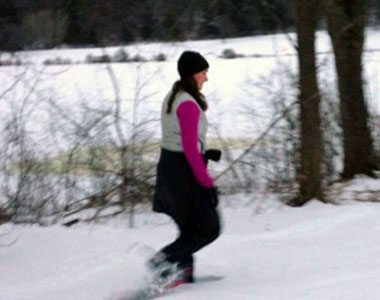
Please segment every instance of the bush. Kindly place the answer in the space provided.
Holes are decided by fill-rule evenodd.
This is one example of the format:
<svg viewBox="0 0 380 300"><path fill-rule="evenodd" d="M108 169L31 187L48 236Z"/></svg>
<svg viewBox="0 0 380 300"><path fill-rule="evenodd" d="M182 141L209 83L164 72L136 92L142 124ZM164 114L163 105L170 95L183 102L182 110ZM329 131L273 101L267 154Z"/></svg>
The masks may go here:
<svg viewBox="0 0 380 300"><path fill-rule="evenodd" d="M72 63L71 60L67 59L62 59L61 57L57 57L53 59L46 59L43 63L43 64L48 65L68 65Z"/></svg>
<svg viewBox="0 0 380 300"><path fill-rule="evenodd" d="M98 55L88 54L86 58L86 63L110 63L111 61L111 57L109 55L105 54L97 56Z"/></svg>
<svg viewBox="0 0 380 300"><path fill-rule="evenodd" d="M224 49L221 56L223 58L229 59L233 59L241 57L243 57L243 55L239 54L236 53L235 50L231 49Z"/></svg>
<svg viewBox="0 0 380 300"><path fill-rule="evenodd" d="M5 59L7 60L0 60L0 66L18 66L22 65L22 62L18 59L14 60L10 59Z"/></svg>
<svg viewBox="0 0 380 300"><path fill-rule="evenodd" d="M161 53L157 54L156 56L154 56L153 60L156 61L166 61L167 58L165 54Z"/></svg>
<svg viewBox="0 0 380 300"><path fill-rule="evenodd" d="M126 49L120 48L114 55L112 59L113 62L127 62L129 58L129 54L124 50Z"/></svg>
<svg viewBox="0 0 380 300"><path fill-rule="evenodd" d="M137 54L129 61L134 62L146 62L146 59L138 54Z"/></svg>

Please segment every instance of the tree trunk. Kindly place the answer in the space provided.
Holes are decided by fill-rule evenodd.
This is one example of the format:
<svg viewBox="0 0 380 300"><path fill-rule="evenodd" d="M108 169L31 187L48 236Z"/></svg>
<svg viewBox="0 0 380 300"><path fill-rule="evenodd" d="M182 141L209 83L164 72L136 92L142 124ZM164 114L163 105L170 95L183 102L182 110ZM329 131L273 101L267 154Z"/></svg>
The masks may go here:
<svg viewBox="0 0 380 300"><path fill-rule="evenodd" d="M328 24L329 33L331 37L335 56L335 61L338 80L338 87L340 95L340 106L343 130L343 139L344 165L342 177L346 179L352 178L357 174L363 174L372 175L372 171L375 167L374 163L375 159L373 148L373 142L368 122L369 116L367 107L364 96L362 73L362 56L364 40L364 31L366 20L366 10L368 6L367 1L359 0L323 0L323 4Z"/></svg>
<svg viewBox="0 0 380 300"><path fill-rule="evenodd" d="M298 174L298 179L300 186L299 194L298 198L293 201L292 205L302 205L313 198L323 200L322 186L321 165L322 148L321 143L320 114L319 110L320 100L316 71L315 50L315 37L316 19L318 8L318 0L296 0L296 24L298 40L299 81L300 87L300 92L299 96L300 104L301 134L301 167Z"/></svg>

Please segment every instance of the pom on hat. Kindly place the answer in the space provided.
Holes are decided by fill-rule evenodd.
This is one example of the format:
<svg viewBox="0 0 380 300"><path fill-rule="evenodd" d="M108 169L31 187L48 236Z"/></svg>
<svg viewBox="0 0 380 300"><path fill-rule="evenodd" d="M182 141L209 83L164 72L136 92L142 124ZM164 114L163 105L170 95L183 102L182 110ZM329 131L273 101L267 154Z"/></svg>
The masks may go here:
<svg viewBox="0 0 380 300"><path fill-rule="evenodd" d="M186 51L181 54L177 64L178 70L178 72L181 78L185 78L209 68L209 64L206 60L200 53L192 51Z"/></svg>

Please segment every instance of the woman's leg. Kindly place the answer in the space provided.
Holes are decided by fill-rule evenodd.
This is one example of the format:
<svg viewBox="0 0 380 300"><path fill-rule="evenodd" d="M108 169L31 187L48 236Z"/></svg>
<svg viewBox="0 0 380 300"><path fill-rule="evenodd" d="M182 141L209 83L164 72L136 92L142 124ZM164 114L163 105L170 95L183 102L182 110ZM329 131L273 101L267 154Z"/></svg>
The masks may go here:
<svg viewBox="0 0 380 300"><path fill-rule="evenodd" d="M186 261L192 254L214 241L220 235L220 222L218 213L216 209L212 204L206 193L198 193L199 198L195 200L196 204L193 208L183 224L176 221L180 231L179 237L172 243L163 248L162 251L167 255L167 259L171 262L177 262Z"/></svg>

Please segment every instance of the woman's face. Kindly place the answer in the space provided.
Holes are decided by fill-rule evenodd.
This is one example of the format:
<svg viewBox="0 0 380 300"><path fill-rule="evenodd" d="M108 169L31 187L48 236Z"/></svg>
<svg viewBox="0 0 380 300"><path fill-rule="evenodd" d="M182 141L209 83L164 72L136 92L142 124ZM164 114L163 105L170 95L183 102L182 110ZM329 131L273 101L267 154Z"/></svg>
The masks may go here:
<svg viewBox="0 0 380 300"><path fill-rule="evenodd" d="M207 75L208 69L207 69L193 75L193 77L196 83L199 90L199 92L202 88L205 81L206 82L208 79Z"/></svg>

